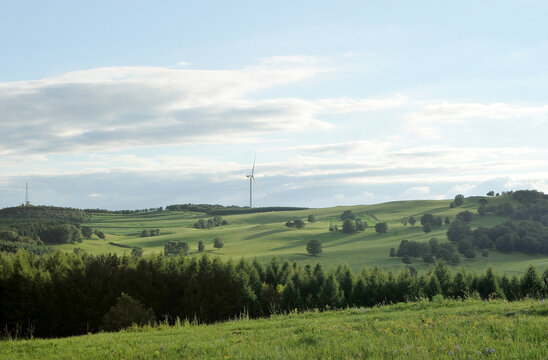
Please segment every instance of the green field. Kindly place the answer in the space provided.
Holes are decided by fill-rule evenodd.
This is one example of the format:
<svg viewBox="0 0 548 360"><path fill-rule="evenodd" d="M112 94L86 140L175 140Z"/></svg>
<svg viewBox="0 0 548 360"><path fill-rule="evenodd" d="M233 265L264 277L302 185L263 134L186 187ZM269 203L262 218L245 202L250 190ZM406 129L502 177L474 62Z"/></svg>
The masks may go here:
<svg viewBox="0 0 548 360"><path fill-rule="evenodd" d="M228 225L206 230L193 228L193 224L200 219L207 219L213 217L200 213L166 211L131 215L109 214L92 214L89 225L105 232L106 241L95 237L80 244L55 246L65 251L72 251L76 246L92 254L103 253L129 254L130 249L111 245L109 241L129 247L141 246L146 254L163 251L164 244L170 240L188 241L192 254L197 252L197 244L199 240L205 241L207 253L235 259L242 257L255 257L266 262L276 255L282 260L313 264L319 262L328 267L346 263L356 272L363 267L377 265L385 269L398 270L402 265L400 259L388 257L391 246L397 248L402 239L426 241L434 236L444 243L448 224L427 234L423 232L419 223L413 226L401 224L403 219L413 216L419 220L424 213L431 213L454 220L457 213L466 210L476 213L479 200L469 197L461 207L449 209L450 200L414 201L401 201L372 205L247 214L222 216L228 221ZM461 263L469 269L481 272L491 264L498 272L522 274L529 264L533 264L543 271L548 267L548 257L541 255L528 255L520 253L502 253L491 249L488 258L483 258L479 252L474 260L462 258ZM370 226L366 231L348 235L341 232L334 233L327 231L330 223L342 225L338 217L347 209L352 210L354 214L366 220ZM506 218L488 215L477 218L471 223L472 227L483 226L492 226L503 222ZM306 243L311 239L319 239L323 245L323 254L318 257L309 257L306 252ZM306 220L309 214L315 215L317 221L300 230L285 227L284 222L299 219ZM377 220L387 222L389 227L388 233L381 235L376 233L373 227ZM161 236L140 238L140 234L143 229L158 229ZM221 237L226 245L221 249L213 249L214 237ZM411 266L420 271L429 267L418 259ZM500 200L491 198L490 204Z"/></svg>
<svg viewBox="0 0 548 360"><path fill-rule="evenodd" d="M434 299L433 302L404 303L370 308L358 308L336 311L295 313L254 320L243 319L211 325L192 325L187 322L171 327L167 326L135 328L116 333L104 333L60 339L26 340L11 340L0 342L0 359L401 359L544 359L548 358L548 341L545 333L548 328L548 304L538 300L528 300L516 302L494 301L485 302L472 300L461 301Z"/></svg>

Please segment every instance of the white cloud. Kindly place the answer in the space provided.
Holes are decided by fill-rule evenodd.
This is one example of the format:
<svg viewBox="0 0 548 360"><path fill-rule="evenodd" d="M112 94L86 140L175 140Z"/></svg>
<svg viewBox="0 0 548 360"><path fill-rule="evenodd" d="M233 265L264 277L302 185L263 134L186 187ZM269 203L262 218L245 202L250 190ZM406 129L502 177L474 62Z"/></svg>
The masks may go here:
<svg viewBox="0 0 548 360"><path fill-rule="evenodd" d="M409 103L409 99L405 96L399 94L392 97L376 99L353 99L349 98L329 99L318 100L314 102L317 107L317 113L344 113L366 111L370 111L391 108L395 108L403 106Z"/></svg>
<svg viewBox="0 0 548 360"><path fill-rule="evenodd" d="M430 187L426 186L415 186L410 188L405 191L405 194L414 195L418 194L422 195L429 194L431 191Z"/></svg>
<svg viewBox="0 0 548 360"><path fill-rule="evenodd" d="M527 117L532 118L540 117L544 119L548 116L548 105L542 106L514 106L504 103L480 104L482 103L453 103L443 102L439 104L433 104L423 107L420 111L409 114L407 118L411 121L428 123L441 120L446 121L454 121L456 122L472 118L503 119Z"/></svg>
<svg viewBox="0 0 548 360"><path fill-rule="evenodd" d="M3 130L0 134L0 154L10 156L25 154L71 153L89 151L105 151L144 146L189 143L236 143L260 141L261 137L273 133L302 132L311 129L319 130L332 128L331 123L318 119L319 114L365 111L402 106L408 99L400 95L383 99L334 99L306 100L295 98L282 98L251 100L247 96L257 90L301 81L329 70L314 65L314 58L296 56L264 59L261 65L242 69L217 71L154 67L112 67L73 72L39 80L0 83L0 124Z"/></svg>
<svg viewBox="0 0 548 360"><path fill-rule="evenodd" d="M364 140L362 141L352 141L340 143L316 144L301 145L284 148L277 148L278 151L282 150L286 151L316 154L316 155L323 154L330 155L339 154L350 154L369 155L372 153L378 154L379 153L385 152L393 146L390 142L371 140L372 141Z"/></svg>
<svg viewBox="0 0 548 360"><path fill-rule="evenodd" d="M405 115L405 120L404 128L421 134L425 136L439 137L443 128L450 124L456 124L474 121L512 120L517 119L524 121L534 122L541 124L548 122L548 105L536 106L526 106L512 105L504 103L492 103L488 104L476 103L457 103L444 102L436 104L430 104L417 111Z"/></svg>
<svg viewBox="0 0 548 360"><path fill-rule="evenodd" d="M468 183L465 184L457 185L453 187L450 191L450 193L456 193L465 195L470 195L475 188L476 188L476 184Z"/></svg>
<svg viewBox="0 0 548 360"><path fill-rule="evenodd" d="M277 56L269 57L261 59L261 64L265 65L269 65L276 64L274 65L285 64L308 64L317 62L316 58L311 56L297 55L295 56Z"/></svg>
<svg viewBox="0 0 548 360"><path fill-rule="evenodd" d="M539 191L544 192L542 193L548 194L548 183L546 180L542 179L541 180L535 181L531 183L531 187L536 190Z"/></svg>

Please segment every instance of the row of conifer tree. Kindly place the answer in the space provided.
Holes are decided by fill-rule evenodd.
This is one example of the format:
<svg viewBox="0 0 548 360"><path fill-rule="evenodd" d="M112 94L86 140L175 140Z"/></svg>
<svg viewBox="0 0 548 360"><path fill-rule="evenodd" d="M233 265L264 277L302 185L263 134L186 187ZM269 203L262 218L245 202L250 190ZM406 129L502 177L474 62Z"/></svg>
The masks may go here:
<svg viewBox="0 0 548 360"><path fill-rule="evenodd" d="M481 275L469 272L463 268L453 271L444 263L437 263L428 272L418 275L405 266L398 273L386 272L376 267L364 269L355 274L348 266L342 265L326 271L319 263L314 266L278 261L275 257L266 266L257 260L227 261L205 255L198 257L167 257L161 254L144 257L108 255L70 254L60 252L39 256L23 251L14 254L0 253L0 327L6 333L23 329L39 337L69 336L107 329L104 322L106 317L112 318L112 308L123 293L151 311L157 319L196 319L202 322L213 322L233 318L245 313L252 317L266 316L272 313L316 308L320 309L362 306L409 301L441 295L448 298L463 298L470 296L516 300L526 297L545 297L548 292L548 269L541 274L532 265L521 277L495 274L491 268Z"/></svg>

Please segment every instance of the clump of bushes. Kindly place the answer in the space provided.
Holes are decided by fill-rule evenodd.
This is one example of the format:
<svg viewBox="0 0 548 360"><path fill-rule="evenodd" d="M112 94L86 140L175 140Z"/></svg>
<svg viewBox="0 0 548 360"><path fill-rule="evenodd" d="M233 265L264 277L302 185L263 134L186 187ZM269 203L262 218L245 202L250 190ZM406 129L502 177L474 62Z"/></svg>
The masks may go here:
<svg viewBox="0 0 548 360"><path fill-rule="evenodd" d="M216 216L214 217L206 220L202 219L198 220L197 222L193 224L193 227L197 229L211 229L211 228L223 225L227 225L229 223L220 216Z"/></svg>

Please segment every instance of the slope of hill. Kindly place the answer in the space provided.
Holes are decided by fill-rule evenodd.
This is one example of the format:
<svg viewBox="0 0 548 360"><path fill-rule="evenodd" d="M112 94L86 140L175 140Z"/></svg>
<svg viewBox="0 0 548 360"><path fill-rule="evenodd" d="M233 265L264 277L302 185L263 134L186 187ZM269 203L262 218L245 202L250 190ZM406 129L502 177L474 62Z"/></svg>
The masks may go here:
<svg viewBox="0 0 548 360"><path fill-rule="evenodd" d="M184 359L395 359L399 358L412 359L458 359L481 358L506 359L548 359L548 341L546 337L548 305L540 300L530 300L515 302L493 301L484 302L472 300L456 301L435 299L431 302L406 303L368 308L355 308L338 311L294 313L287 315L275 315L268 319L249 320L244 317L238 320L211 325L199 325L183 322L175 326L133 328L117 333L105 333L60 339L40 340L5 341L0 343L0 358L5 359Z"/></svg>
<svg viewBox="0 0 548 360"><path fill-rule="evenodd" d="M143 248L145 254L162 252L165 244L171 240L189 242L190 254L197 253L198 241L203 241L208 253L236 259L242 257L254 257L267 262L275 255L284 260L313 264L319 261L324 265L331 266L347 263L356 271L365 266L377 265L383 268L397 270L403 265L400 259L389 257L390 248L397 248L401 240L405 239L425 242L434 237L441 242L447 242L446 232L449 226L445 224L429 233L424 233L419 223L414 226L402 223L412 215L418 220L425 212L453 220L458 213L465 210L476 213L481 198L467 198L461 207L450 208L451 200L411 201L400 201L373 205L231 215L223 216L228 224L208 229L196 229L192 225L200 220L207 221L212 215L186 211L164 211L139 214L117 214L99 213L91 214L89 226L104 231L106 239L93 238L74 245L67 244L55 246L65 251L72 251L76 246L90 253L129 253L132 247L138 246ZM530 263L543 270L548 266L548 257L541 255L530 255L514 252L506 253L490 250L487 259L479 255L474 259L462 259L461 264L476 271L482 271L491 264L500 272L523 272ZM341 226L340 214L349 209L357 216L365 220L370 227L364 231L350 234L328 231L330 224ZM470 224L474 228L481 226L491 227L506 221L507 217L490 214L483 216L475 216ZM310 239L319 239L323 245L323 254L318 257L307 256L306 245ZM299 219L306 221L308 215L315 215L316 223L306 223L306 227L300 230L286 227L284 222ZM379 221L387 222L389 230L387 234L377 234L372 226ZM489 198L489 204L518 203L513 199L505 197ZM142 230L160 229L159 236L140 237ZM225 246L221 249L213 249L213 240L216 236L223 239ZM415 261L410 265L420 271L429 267L421 261Z"/></svg>

